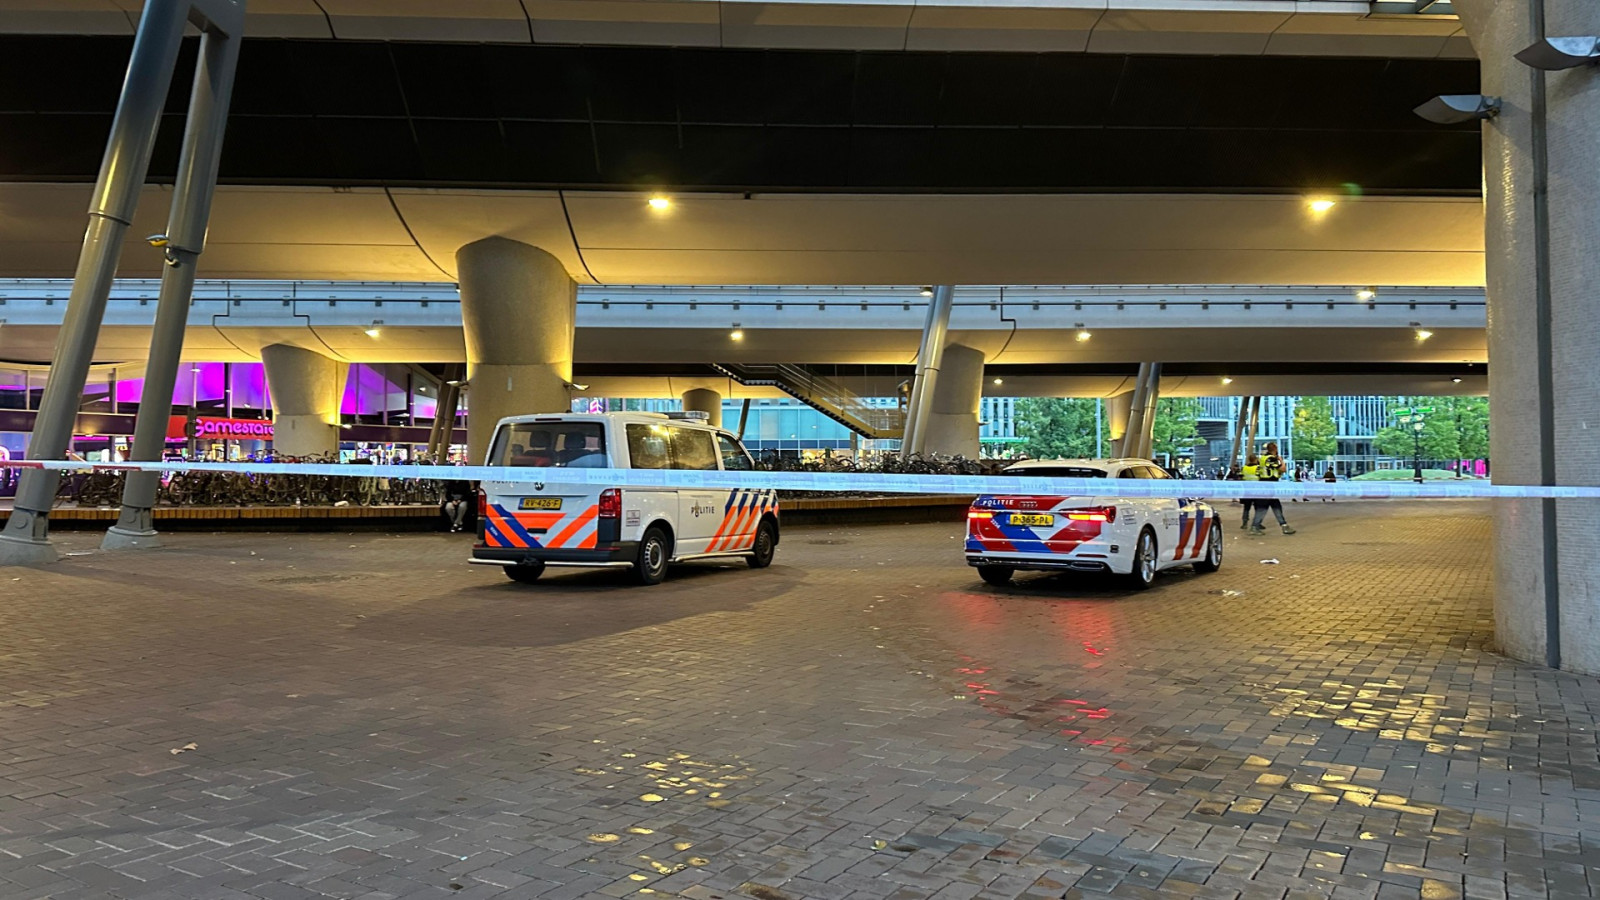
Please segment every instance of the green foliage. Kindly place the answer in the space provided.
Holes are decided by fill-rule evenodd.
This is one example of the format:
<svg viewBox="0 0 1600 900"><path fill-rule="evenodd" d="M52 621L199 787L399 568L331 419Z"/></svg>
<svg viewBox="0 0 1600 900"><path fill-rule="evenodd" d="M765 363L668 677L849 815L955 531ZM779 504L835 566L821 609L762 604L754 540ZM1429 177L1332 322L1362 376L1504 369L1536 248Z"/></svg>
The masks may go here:
<svg viewBox="0 0 1600 900"><path fill-rule="evenodd" d="M1158 398L1152 433L1152 454L1158 458L1167 453L1172 459L1189 452L1199 440L1197 424L1202 407L1197 398Z"/></svg>
<svg viewBox="0 0 1600 900"><path fill-rule="evenodd" d="M1451 413L1455 419L1461 457L1465 459L1487 459L1489 455L1489 398L1468 396L1448 398Z"/></svg>
<svg viewBox="0 0 1600 900"><path fill-rule="evenodd" d="M1303 460L1320 460L1334 455L1337 450L1337 435L1330 398L1324 396L1298 397L1292 426L1293 446L1296 456Z"/></svg>
<svg viewBox="0 0 1600 900"><path fill-rule="evenodd" d="M1414 472L1410 467L1401 469L1388 469L1371 471L1352 477L1351 481L1411 481L1414 477ZM1455 471L1441 469L1423 468L1423 474L1424 480L1434 480L1457 479Z"/></svg>
<svg viewBox="0 0 1600 900"><path fill-rule="evenodd" d="M1095 456L1096 446L1095 428L1097 399L1085 398L1021 398L1016 401L1017 433L1023 440L1017 447L1031 458L1089 458ZM1110 453L1109 423L1102 421L1102 438L1103 452Z"/></svg>
<svg viewBox="0 0 1600 900"><path fill-rule="evenodd" d="M1420 441L1420 454L1423 459L1444 460L1460 458L1460 441L1454 416L1438 402L1422 404L1434 406L1434 411L1426 415ZM1380 429L1373 442L1374 448L1379 454L1409 459L1417 452L1413 425L1397 425Z"/></svg>

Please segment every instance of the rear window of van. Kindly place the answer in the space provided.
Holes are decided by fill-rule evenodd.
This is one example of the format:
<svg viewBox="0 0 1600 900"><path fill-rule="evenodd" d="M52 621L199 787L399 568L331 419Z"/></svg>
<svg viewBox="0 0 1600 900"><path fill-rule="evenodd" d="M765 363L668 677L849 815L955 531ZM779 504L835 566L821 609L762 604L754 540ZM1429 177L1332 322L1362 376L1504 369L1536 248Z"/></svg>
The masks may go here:
<svg viewBox="0 0 1600 900"><path fill-rule="evenodd" d="M606 467L607 461L604 429L601 423L552 421L508 424L497 433L490 456L490 465L518 467Z"/></svg>

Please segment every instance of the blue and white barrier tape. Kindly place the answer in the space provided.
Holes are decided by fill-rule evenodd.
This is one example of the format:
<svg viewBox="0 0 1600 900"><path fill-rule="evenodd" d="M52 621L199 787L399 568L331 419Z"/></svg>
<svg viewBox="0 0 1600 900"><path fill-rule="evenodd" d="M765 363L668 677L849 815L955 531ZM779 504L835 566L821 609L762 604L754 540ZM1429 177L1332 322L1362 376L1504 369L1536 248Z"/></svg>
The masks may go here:
<svg viewBox="0 0 1600 900"><path fill-rule="evenodd" d="M543 484L546 489L561 485L635 488L768 489L800 491L968 495L983 494L1147 498L1397 499L1402 498L1600 498L1600 486L1499 485L1472 479L1424 482L1255 482L1233 481L1055 478L1007 476L925 475L838 472L793 472L455 466L369 465L306 463L223 463L185 462L105 463L21 460L0 462L0 467L77 471L215 472L404 479L428 479Z"/></svg>

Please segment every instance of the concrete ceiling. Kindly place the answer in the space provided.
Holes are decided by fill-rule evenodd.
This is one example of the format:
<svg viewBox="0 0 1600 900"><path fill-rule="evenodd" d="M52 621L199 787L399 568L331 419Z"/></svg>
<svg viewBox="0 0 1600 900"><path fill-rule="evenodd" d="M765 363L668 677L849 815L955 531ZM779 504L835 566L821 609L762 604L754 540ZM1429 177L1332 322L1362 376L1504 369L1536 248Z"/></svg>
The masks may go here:
<svg viewBox="0 0 1600 900"><path fill-rule="evenodd" d="M583 192L225 186L217 192L203 277L388 281L455 280L454 253L461 245L494 234L548 249L582 283L659 284L1192 284L1481 286L1484 278L1482 205L1476 198L1347 197L1325 214L1311 213L1305 196L1231 195L933 195L677 194L666 213L652 212L643 193ZM0 184L0 277L64 277L74 271L90 196L88 184ZM160 258L141 238L164 231L170 190L151 185L130 230L120 275L159 276Z"/></svg>
<svg viewBox="0 0 1600 900"><path fill-rule="evenodd" d="M246 34L257 37L639 45L750 48L1306 55L1469 58L1473 52L1454 16L1373 16L1365 0L868 0L356 0L250 0ZM143 4L137 0L0 0L0 31L18 33L131 34Z"/></svg>

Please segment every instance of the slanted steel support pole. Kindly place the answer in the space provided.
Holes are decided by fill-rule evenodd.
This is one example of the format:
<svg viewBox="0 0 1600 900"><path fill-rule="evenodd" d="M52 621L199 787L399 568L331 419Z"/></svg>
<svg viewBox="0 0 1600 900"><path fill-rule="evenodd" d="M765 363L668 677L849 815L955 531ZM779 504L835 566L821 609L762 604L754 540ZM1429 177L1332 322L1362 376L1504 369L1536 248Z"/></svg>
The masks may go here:
<svg viewBox="0 0 1600 900"><path fill-rule="evenodd" d="M186 0L150 0L145 4L89 211L89 219L63 324L58 336L48 380L28 450L32 459L62 459L68 450L85 381L120 254L123 239L137 205L191 4ZM48 539L48 516L59 481L59 472L33 469L22 472L12 514L0 536L0 565L52 562L59 557Z"/></svg>
<svg viewBox="0 0 1600 900"><path fill-rule="evenodd" d="M1258 395L1250 398L1252 402L1248 426L1245 453L1247 459L1256 456L1256 440L1263 397Z"/></svg>
<svg viewBox="0 0 1600 900"><path fill-rule="evenodd" d="M1131 457L1137 455L1144 427L1145 408L1147 404L1151 367L1151 363L1141 363L1137 374L1134 394L1130 407L1128 423L1122 437L1117 446L1116 455L1121 458Z"/></svg>
<svg viewBox="0 0 1600 900"><path fill-rule="evenodd" d="M131 457L135 461L158 461L162 455L199 256L203 251L241 38L242 9L235 21L215 24L203 31L166 238L164 270ZM159 546L152 517L159 487L158 472L130 472L126 479L118 522L109 529L102 543L102 549L126 549Z"/></svg>
<svg viewBox="0 0 1600 900"><path fill-rule="evenodd" d="M1251 399L1248 395L1240 398L1239 410L1235 427L1233 431L1229 460L1221 476L1225 478L1230 474L1235 464L1239 462L1240 453L1245 432L1249 419Z"/></svg>
<svg viewBox="0 0 1600 900"><path fill-rule="evenodd" d="M902 456L922 452L926 442L926 420L929 414L947 337L953 302L953 285L941 285L934 288L934 295L930 303L917 359L916 368L908 406L901 446Z"/></svg>
<svg viewBox="0 0 1600 900"><path fill-rule="evenodd" d="M1145 401L1138 447L1133 455L1142 458L1153 459L1153 431L1159 399L1159 385L1162 368L1162 363L1151 363L1145 394Z"/></svg>

